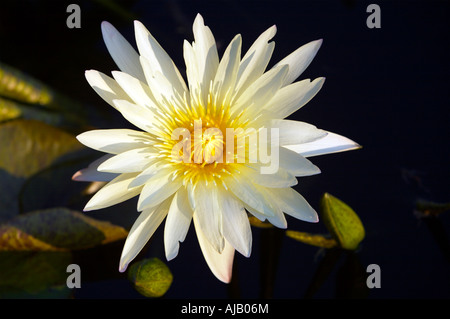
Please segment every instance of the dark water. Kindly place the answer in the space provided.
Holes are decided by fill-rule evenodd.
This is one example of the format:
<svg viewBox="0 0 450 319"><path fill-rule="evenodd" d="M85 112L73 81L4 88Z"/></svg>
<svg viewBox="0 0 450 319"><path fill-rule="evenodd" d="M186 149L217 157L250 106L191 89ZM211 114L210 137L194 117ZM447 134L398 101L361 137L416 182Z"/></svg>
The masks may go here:
<svg viewBox="0 0 450 319"><path fill-rule="evenodd" d="M171 56L179 68L183 71L182 40L192 41L191 26L198 11L215 34L220 54L235 34L242 33L244 52L261 33L273 24L277 25L276 45L271 66L301 45L323 37L322 48L302 78L326 77L326 83L318 96L291 117L351 138L364 146L361 150L313 158L313 162L323 170L321 175L300 179L297 189L317 208L321 194L328 192L348 203L359 215L366 229L366 237L357 253L341 256L321 286L311 295L315 298L346 297L345 284L365 276L368 264L378 264L381 269L381 289L359 289L357 297L378 298L450 298L450 261L447 254L450 228L450 217L448 211L435 219L419 219L413 213L416 200L420 198L437 202L450 202L449 130L450 118L450 3L446 1L373 1L381 7L381 29L369 29L366 25L368 1L119 1L115 2L79 1L82 16L81 29L67 29L66 24L68 1L20 1L0 2L0 61L25 71L71 97L93 107L113 113L84 80L84 70L96 69L106 73L116 68L101 39L100 23L104 20L111 22L134 44L133 19L142 21ZM215 279L206 266L192 228L176 259L168 263L174 275L174 281L165 298L220 298L230 296L245 297L302 298L307 293L324 258L316 248L296 242L279 232L254 229L253 253L250 260L236 254L235 282L229 287ZM85 273L83 287L75 292L76 298L104 298L139 297L123 276L116 274L122 242L110 246L111 253L84 252L76 256ZM136 215L132 201L119 207L89 215L129 227ZM157 256L165 261L161 227L142 256ZM289 229L319 233L327 232L322 223L310 225L288 218ZM92 124L104 128L128 125L112 113L108 118L99 118ZM82 201L73 208L82 209Z"/></svg>

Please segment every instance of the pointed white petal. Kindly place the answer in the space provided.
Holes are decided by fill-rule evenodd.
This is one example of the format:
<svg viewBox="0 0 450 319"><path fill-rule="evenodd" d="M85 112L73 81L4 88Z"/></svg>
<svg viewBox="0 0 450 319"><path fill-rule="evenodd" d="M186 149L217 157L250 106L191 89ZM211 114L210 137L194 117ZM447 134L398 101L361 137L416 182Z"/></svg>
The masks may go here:
<svg viewBox="0 0 450 319"><path fill-rule="evenodd" d="M225 283L229 283L231 279L232 273L232 268L234 256L234 248L225 240L224 248L220 255L211 245L204 235L203 230L199 225L198 219L195 213L193 218L195 229L202 253L210 269L215 276L220 280Z"/></svg>
<svg viewBox="0 0 450 319"><path fill-rule="evenodd" d="M272 174L263 174L260 168L266 166L261 164L262 165L252 165L244 166L240 168L240 172L244 175L250 180L254 183L260 185L268 187L277 188L284 188L293 186L297 184L298 182L295 176L289 173L282 168L278 168L276 172Z"/></svg>
<svg viewBox="0 0 450 319"><path fill-rule="evenodd" d="M193 216L193 212L188 203L187 192L185 187L181 187L175 194L170 207L165 224L164 235L164 242L166 258L169 261L177 256L179 249L179 242L183 242L186 236Z"/></svg>
<svg viewBox="0 0 450 319"><path fill-rule="evenodd" d="M267 101L271 99L281 86L283 80L286 75L288 70L288 66L280 66L282 67L272 69L262 75L250 85L248 87L233 104L232 111L238 114L242 109L246 109L257 114L261 110L261 106Z"/></svg>
<svg viewBox="0 0 450 319"><path fill-rule="evenodd" d="M224 53L222 59L221 59L214 79L214 83L213 88L219 91L214 95L218 102L219 103L228 104L235 87L240 59L242 40L240 35L237 35L230 43Z"/></svg>
<svg viewBox="0 0 450 319"><path fill-rule="evenodd" d="M135 103L141 106L145 106L149 108L155 107L155 103L152 92L146 84L130 75L126 73L117 71L113 71L112 74L114 78L121 87L134 102ZM117 99L120 100L125 100L123 99Z"/></svg>
<svg viewBox="0 0 450 319"><path fill-rule="evenodd" d="M82 169L78 171L72 176L72 180L79 181L89 181L108 182L112 180L119 175L114 173L98 172L98 167L104 162L109 159L114 155L111 154L107 154L89 164L87 168Z"/></svg>
<svg viewBox="0 0 450 319"><path fill-rule="evenodd" d="M105 43L110 54L117 65L123 72L127 73L140 80L144 82L145 78L139 63L139 57L137 53L134 49L122 35L118 32L116 28L109 23L110 22L103 21L101 25L102 32Z"/></svg>
<svg viewBox="0 0 450 319"><path fill-rule="evenodd" d="M201 15L197 14L193 24L194 41L192 45L198 69L198 75L202 78L199 78L201 86L201 98L203 99L204 105L206 105L211 81L213 81L219 64L219 59L215 39L209 27L205 26L204 21Z"/></svg>
<svg viewBox="0 0 450 319"><path fill-rule="evenodd" d="M289 55L274 66L285 65L289 65L289 72L287 76L284 81L283 86L287 85L291 83L297 79L304 71L309 65L314 58L320 47L322 43L322 39L317 40L309 42L296 50Z"/></svg>
<svg viewBox="0 0 450 319"><path fill-rule="evenodd" d="M308 176L318 174L320 173L320 169L302 155L284 147L279 147L279 166L295 176Z"/></svg>
<svg viewBox="0 0 450 319"><path fill-rule="evenodd" d="M153 71L151 63L148 59L141 55L140 60L146 79L146 80L156 102L159 107L164 106L166 101L171 101L171 100L179 97L180 95L176 94L175 88L169 80L159 71Z"/></svg>
<svg viewBox="0 0 450 319"><path fill-rule="evenodd" d="M213 185L207 185L202 182L198 182L196 185L194 190L189 189L190 194L188 195L193 199L192 204L194 213L197 217L198 225L201 228L204 235L210 244L217 252L221 253L224 247L222 212L219 203L217 188Z"/></svg>
<svg viewBox="0 0 450 319"><path fill-rule="evenodd" d="M264 109L273 113L278 118L286 118L309 102L320 90L324 84L325 78L321 77L314 80L312 82L308 79L291 84L281 88L264 107Z"/></svg>
<svg viewBox="0 0 450 319"><path fill-rule="evenodd" d="M96 92L100 97L112 106L115 107L112 101L116 99L131 101L130 97L126 93L115 80L108 76L98 71L94 70L89 70L85 72L85 76L87 80L90 85Z"/></svg>
<svg viewBox="0 0 450 319"><path fill-rule="evenodd" d="M328 134L323 130L317 129L317 127L313 125L304 122L289 120L272 120L270 124L272 128L278 128L279 132L279 136L278 145L282 146L287 145L299 144L311 142L323 138Z"/></svg>
<svg viewBox="0 0 450 319"><path fill-rule="evenodd" d="M183 43L183 55L186 67L186 74L189 85L189 89L192 95L196 91L194 90L199 90L199 86L201 82L201 77L199 74L199 70L195 56L194 50L189 42L185 40Z"/></svg>
<svg viewBox="0 0 450 319"><path fill-rule="evenodd" d="M220 207L222 211L223 221L223 232L226 239L236 250L246 257L249 257L251 253L252 241L252 235L250 225L247 214L242 204L232 196L226 192L221 192L219 199L221 204Z"/></svg>
<svg viewBox="0 0 450 319"><path fill-rule="evenodd" d="M276 202L282 210L283 212L296 218L304 221L316 223L319 219L316 212L303 197L298 192L291 188L279 189L281 188L273 188L268 192L271 194L272 200Z"/></svg>
<svg viewBox="0 0 450 319"><path fill-rule="evenodd" d="M136 41L140 55L144 57L148 60L151 67L151 73L159 72L165 76L177 92L178 92L182 97L187 90L186 85L179 71L170 57L146 28L140 21L134 21L135 29Z"/></svg>
<svg viewBox="0 0 450 319"><path fill-rule="evenodd" d="M236 89L236 98L252 83L263 74L268 64L274 49L274 42L268 43L276 34L276 27L272 26L260 35L252 45L242 59L238 71L238 77Z"/></svg>
<svg viewBox="0 0 450 319"><path fill-rule="evenodd" d="M359 144L345 137L331 132L327 132L328 134L323 138L309 143L293 145L286 145L285 147L305 157L309 157L327 154L353 150L361 148Z"/></svg>
<svg viewBox="0 0 450 319"><path fill-rule="evenodd" d="M166 199L176 192L181 186L182 182L181 178L175 178L164 169L159 170L156 174L149 179L143 188L140 195L138 203L138 210L140 211L145 209L149 207L153 207L159 204Z"/></svg>
<svg viewBox="0 0 450 319"><path fill-rule="evenodd" d="M250 181L243 175L234 174L233 177L225 181L226 187L240 200L247 206L251 207L262 214L269 216L273 216L275 214L271 206L258 190L254 184Z"/></svg>
<svg viewBox="0 0 450 319"><path fill-rule="evenodd" d="M259 211L252 208L247 205L244 206L251 214L257 218L262 221L268 221L274 226L281 229L287 229L287 222L283 213L280 207L273 202L270 203L273 214L270 216L268 216ZM271 195L267 193L266 188L261 186L257 186L258 190L262 195L271 200Z"/></svg>
<svg viewBox="0 0 450 319"><path fill-rule="evenodd" d="M130 183L129 187L135 187L144 185L151 178L156 175L156 173L160 172L162 174L171 174L173 170L165 168L165 166L163 162L156 160L142 171L142 172L138 174L134 180ZM160 171L164 169L164 173Z"/></svg>
<svg viewBox="0 0 450 319"><path fill-rule="evenodd" d="M169 199L159 205L159 206L144 210L136 220L128 234L122 253L120 261L119 270L120 272L124 272L128 266L129 263L136 257L151 237L162 222L168 212L171 198Z"/></svg>
<svg viewBox="0 0 450 319"><path fill-rule="evenodd" d="M136 148L142 148L148 146L150 142L149 139L149 135L146 133L128 129L108 129L104 130L95 130L84 132L76 137L81 143L93 149L108 153L116 154Z"/></svg>
<svg viewBox="0 0 450 319"><path fill-rule="evenodd" d="M126 173L118 176L111 181L98 191L89 201L85 206L84 211L96 210L108 207L122 202L138 195L143 187L138 187L130 189L128 187L129 183L136 177L136 173Z"/></svg>
<svg viewBox="0 0 450 319"><path fill-rule="evenodd" d="M134 103L129 102L125 100L113 100L113 103L118 110L120 111L124 118L137 127L144 131L151 131L153 126L154 118L154 113L149 109L143 106L138 105Z"/></svg>
<svg viewBox="0 0 450 319"><path fill-rule="evenodd" d="M102 172L119 173L125 173L140 172L144 170L150 163L154 162L154 159L157 154L154 150L148 147L138 148L134 149L118 154L107 160L98 166L98 171Z"/></svg>

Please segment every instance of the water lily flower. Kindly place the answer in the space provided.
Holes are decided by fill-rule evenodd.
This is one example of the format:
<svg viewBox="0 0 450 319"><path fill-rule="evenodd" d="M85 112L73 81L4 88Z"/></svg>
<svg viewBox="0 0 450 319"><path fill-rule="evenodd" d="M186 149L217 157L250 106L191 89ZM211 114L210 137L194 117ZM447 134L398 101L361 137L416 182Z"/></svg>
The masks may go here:
<svg viewBox="0 0 450 319"><path fill-rule="evenodd" d="M323 85L325 78L294 82L308 66L321 46L322 40L307 43L267 70L274 47L275 26L270 27L258 37L245 54L241 58L241 35L235 35L220 59L213 34L200 14L193 23L194 42L185 41L183 46L187 83L183 78L173 61L142 23L135 21L135 34L138 53L109 22L102 22L102 33L109 52L120 70L112 72L112 78L96 70L86 71L87 81L100 96L140 130L124 129L102 129L85 132L77 137L82 144L107 154L74 175L73 179L80 181L98 181L107 183L89 200L84 210L89 211L109 207L139 195L137 209L141 213L129 232L121 256L119 270L123 272L145 245L164 219L164 244L167 261L175 258L192 222L204 257L213 274L222 282L229 282L235 250L249 258L251 251L252 237L248 214L281 228L287 228L285 214L310 222L318 222L317 213L298 192L290 187L297 185L297 177L317 174L321 171L306 157L356 149L359 145L345 137L320 129L308 123L283 119L302 107L316 95Z"/></svg>

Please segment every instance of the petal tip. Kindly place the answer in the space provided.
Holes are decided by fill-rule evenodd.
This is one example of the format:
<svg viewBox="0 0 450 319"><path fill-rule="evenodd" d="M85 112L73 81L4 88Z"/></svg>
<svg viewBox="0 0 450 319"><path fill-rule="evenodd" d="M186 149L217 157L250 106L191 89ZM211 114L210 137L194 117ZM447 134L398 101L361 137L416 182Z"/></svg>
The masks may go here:
<svg viewBox="0 0 450 319"><path fill-rule="evenodd" d="M120 273L124 273L126 270L128 266L128 263L124 264L122 264L120 265L118 270L119 270Z"/></svg>
<svg viewBox="0 0 450 319"><path fill-rule="evenodd" d="M82 170L77 171L76 174L75 172L71 178L74 181L81 181L82 174Z"/></svg>

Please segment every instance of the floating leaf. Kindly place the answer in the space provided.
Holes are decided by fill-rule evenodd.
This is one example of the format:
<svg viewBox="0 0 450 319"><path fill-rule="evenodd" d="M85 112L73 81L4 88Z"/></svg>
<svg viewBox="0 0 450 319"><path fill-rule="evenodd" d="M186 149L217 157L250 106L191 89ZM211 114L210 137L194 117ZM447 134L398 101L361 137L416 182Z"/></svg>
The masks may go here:
<svg viewBox="0 0 450 319"><path fill-rule="evenodd" d="M127 236L127 231L121 227L104 221L99 221L86 216L81 213L64 208L55 208L27 213L18 216L0 228L0 251L19 250L33 250L37 251L48 250L68 250L85 249L122 239Z"/></svg>
<svg viewBox="0 0 450 319"><path fill-rule="evenodd" d="M0 65L0 95L6 97L16 100L20 102L32 104L47 105L52 101L53 95L49 89L44 84L30 76L2 63Z"/></svg>
<svg viewBox="0 0 450 319"><path fill-rule="evenodd" d="M77 205L77 202L81 200L85 203L86 198L82 198L81 194L87 186L85 183L76 183L72 181L73 172L78 170L81 167L86 167L93 160L91 156L85 156L90 153L88 149L83 149L79 151L73 152L61 158L54 164L49 167L38 172L27 179L21 188L18 198L20 210L22 212L26 212L57 207L65 207L69 205Z"/></svg>
<svg viewBox="0 0 450 319"><path fill-rule="evenodd" d="M325 193L321 200L321 217L328 230L338 243L341 248L351 250L356 249L365 236L365 231L362 223L357 214L346 204L332 195Z"/></svg>
<svg viewBox="0 0 450 319"><path fill-rule="evenodd" d="M5 298L20 298L31 297L36 298L49 296L66 298L70 293L65 284L66 279L68 275L66 271L67 267L72 261L72 254L69 252L29 252L25 251L3 252L0 251L0 297Z"/></svg>
<svg viewBox="0 0 450 319"><path fill-rule="evenodd" d="M170 287L173 280L173 276L170 270L164 262L157 258L151 258L142 260L131 265L128 272L128 279L132 282L135 289L141 294L146 297L160 297L164 295Z"/></svg>
<svg viewBox="0 0 450 319"><path fill-rule="evenodd" d="M52 246L13 226L8 225L0 226L0 251L58 251L63 249Z"/></svg>
<svg viewBox="0 0 450 319"><path fill-rule="evenodd" d="M326 248L332 248L337 246L337 242L334 238L330 238L323 235L317 234L311 234L309 233L290 230L289 230L285 232L287 236L303 243L319 247Z"/></svg>
<svg viewBox="0 0 450 319"><path fill-rule="evenodd" d="M27 119L33 119L41 121L51 125L55 125L77 130L81 127L87 124L86 117L91 115L86 112L89 108L92 114L92 109L82 104L71 99L31 76L25 73L3 63L0 63L0 97L4 97L0 101L0 121L4 121L6 116L10 119L19 117Z"/></svg>
<svg viewBox="0 0 450 319"><path fill-rule="evenodd" d="M10 120L15 119L21 116L22 113L19 107L13 102L0 98L0 122L2 122Z"/></svg>
<svg viewBox="0 0 450 319"><path fill-rule="evenodd" d="M50 165L61 156L69 152L82 148L82 145L77 141L75 137L59 129L34 120L16 120L0 125L0 169L4 169L11 174L18 177L28 177Z"/></svg>

